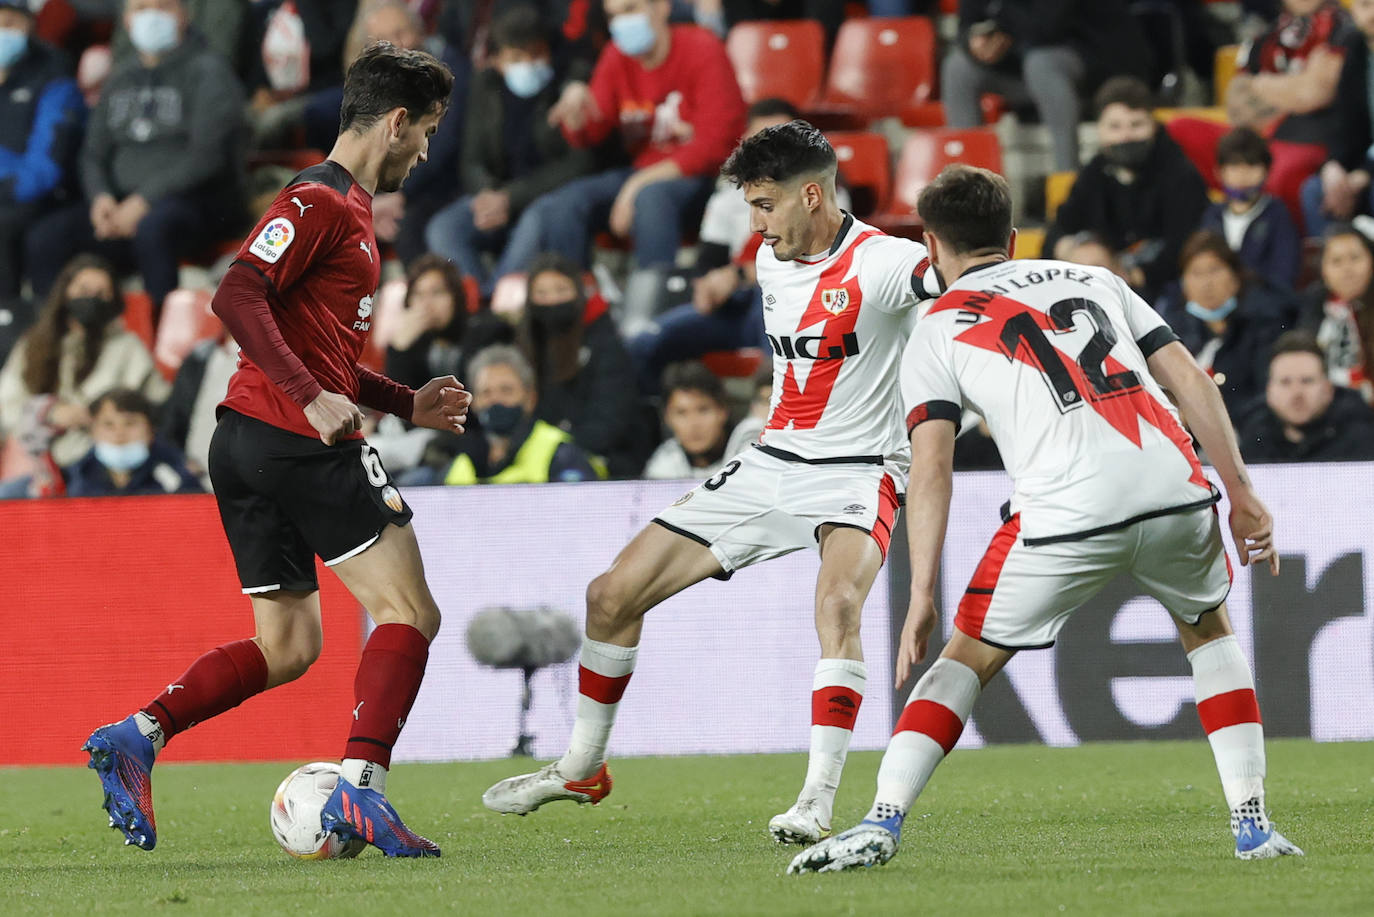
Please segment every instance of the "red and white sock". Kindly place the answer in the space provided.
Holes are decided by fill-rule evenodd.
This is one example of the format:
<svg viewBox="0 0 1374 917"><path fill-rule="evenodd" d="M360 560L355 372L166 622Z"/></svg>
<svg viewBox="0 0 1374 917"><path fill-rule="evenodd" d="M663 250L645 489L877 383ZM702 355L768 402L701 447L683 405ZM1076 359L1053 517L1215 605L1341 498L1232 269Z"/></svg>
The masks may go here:
<svg viewBox="0 0 1374 917"><path fill-rule="evenodd" d="M155 753L176 734L235 707L266 688L268 668L262 652L253 640L247 639L220 646L199 657L182 675L136 715L140 730L154 742ZM160 731L148 731L154 720Z"/></svg>
<svg viewBox="0 0 1374 917"><path fill-rule="evenodd" d="M620 700L634 670L638 647L624 647L587 638L583 642L579 663L579 695L577 713L568 750L560 760L557 771L574 781L584 779L594 774L606 758L606 750Z"/></svg>
<svg viewBox="0 0 1374 917"><path fill-rule="evenodd" d="M828 815L841 777L866 684L866 664L861 661L837 658L823 658L817 662L813 678L812 705L812 720L808 768L800 798L813 798L822 803Z"/></svg>
<svg viewBox="0 0 1374 917"><path fill-rule="evenodd" d="M385 792L386 777L393 748L418 693L424 675L430 643L419 630L409 624L389 623L378 626L365 644L355 678L353 722L341 766L344 778L358 787L366 787Z"/></svg>
<svg viewBox="0 0 1374 917"><path fill-rule="evenodd" d="M1258 808L1262 813L1266 764L1261 720L1251 671L1235 635L1229 635L1204 644L1187 655L1193 670L1198 714L1212 749L1228 805L1234 814L1252 800L1258 800Z"/></svg>
<svg viewBox="0 0 1374 917"><path fill-rule="evenodd" d="M904 816L921 792L935 769L957 742L981 690L979 678L971 668L953 659L939 658L917 683L900 717L879 768L875 801L866 819L882 821L896 814Z"/></svg>

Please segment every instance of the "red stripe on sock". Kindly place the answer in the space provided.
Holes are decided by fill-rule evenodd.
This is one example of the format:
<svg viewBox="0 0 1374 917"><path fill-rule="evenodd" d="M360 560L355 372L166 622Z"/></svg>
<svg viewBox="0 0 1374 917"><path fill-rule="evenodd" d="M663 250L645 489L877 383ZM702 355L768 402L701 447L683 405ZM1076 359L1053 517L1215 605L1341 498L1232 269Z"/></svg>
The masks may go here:
<svg viewBox="0 0 1374 917"><path fill-rule="evenodd" d="M852 730L858 712L862 702L862 694L846 687L831 685L814 690L812 697L812 725L831 726Z"/></svg>
<svg viewBox="0 0 1374 917"><path fill-rule="evenodd" d="M1245 688L1218 694L1197 703L1198 714L1205 732L1209 734L1226 727L1244 723L1262 723L1254 689Z"/></svg>
<svg viewBox="0 0 1374 917"><path fill-rule="evenodd" d="M632 673L617 677L608 677L579 664L579 690L581 694L603 704L615 704L620 702Z"/></svg>
<svg viewBox="0 0 1374 917"><path fill-rule="evenodd" d="M956 745L964 727L964 723L955 712L938 702L922 699L918 699L907 704L902 713L894 730L894 735L903 731L913 731L928 736L939 744L946 754Z"/></svg>

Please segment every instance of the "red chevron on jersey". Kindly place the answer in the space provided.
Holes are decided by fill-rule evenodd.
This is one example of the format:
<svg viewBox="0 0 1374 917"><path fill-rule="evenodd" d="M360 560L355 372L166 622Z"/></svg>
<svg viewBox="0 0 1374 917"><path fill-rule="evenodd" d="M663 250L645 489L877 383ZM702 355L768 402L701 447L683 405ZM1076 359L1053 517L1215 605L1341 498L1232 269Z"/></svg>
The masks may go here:
<svg viewBox="0 0 1374 917"><path fill-rule="evenodd" d="M862 302L862 293L857 276L849 276L855 253L864 241L881 233L871 230L860 233L837 261L823 272L796 329L798 336L804 330L823 323L823 329L811 352L838 355L812 361L803 389L796 376L796 364L789 363L782 384L782 393L766 425L765 430L814 429L820 420L850 349L846 347L846 336L854 333Z"/></svg>
<svg viewBox="0 0 1374 917"><path fill-rule="evenodd" d="M1188 481L1206 489L1210 487L1192 445L1191 439L1172 414L1148 392L1138 387L1102 394L1088 379L1078 362L1055 347L1081 398L1114 429L1138 448L1143 448L1139 422L1144 421L1158 430L1175 445L1188 461L1191 473ZM952 310L965 310L978 313L988 318L956 336L955 340L1007 356L1045 373L1050 370L1042 365L1030 348L1018 345L1012 352L1002 341L1003 330L1009 320L1022 314L1029 315L1040 329L1046 332L1052 347L1055 334L1063 330L1055 327L1048 314L1003 295L977 291L960 291L966 294L942 297L931 310L931 314ZM1102 368L1109 375L1125 372L1128 368L1108 354Z"/></svg>

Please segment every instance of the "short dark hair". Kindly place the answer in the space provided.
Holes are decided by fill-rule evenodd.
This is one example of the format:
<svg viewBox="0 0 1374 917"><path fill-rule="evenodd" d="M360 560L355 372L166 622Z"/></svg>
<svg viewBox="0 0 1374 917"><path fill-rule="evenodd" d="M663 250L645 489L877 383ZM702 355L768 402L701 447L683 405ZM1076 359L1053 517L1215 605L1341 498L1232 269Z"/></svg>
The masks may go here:
<svg viewBox="0 0 1374 917"><path fill-rule="evenodd" d="M139 391L126 388L114 388L99 395L90 403L89 412L92 416L98 413L103 406L108 403L117 411L124 413L134 413L143 415L151 424L154 419L154 409L149 399Z"/></svg>
<svg viewBox="0 0 1374 917"><path fill-rule="evenodd" d="M1293 353L1305 353L1313 355L1319 359L1323 375L1328 374L1328 365L1326 352L1319 343L1314 333L1305 329L1295 329L1283 333L1276 340L1272 348L1270 362L1282 355Z"/></svg>
<svg viewBox="0 0 1374 917"><path fill-rule="evenodd" d="M740 142L721 170L721 174L737 187L768 181L783 183L803 175L819 173L834 173L837 169L836 154L822 132L805 120L795 119L787 123L766 128Z"/></svg>
<svg viewBox="0 0 1374 917"><path fill-rule="evenodd" d="M446 106L453 89L454 76L448 67L424 51L400 49L386 42L378 42L367 48L350 66L346 76L340 116L340 131L366 131L387 113L397 108L405 108L411 122Z"/></svg>
<svg viewBox="0 0 1374 917"><path fill-rule="evenodd" d="M549 42L548 28L538 10L532 6L522 3L503 12L492 21L491 30L491 44L497 51L504 48L529 49L542 44L547 46Z"/></svg>
<svg viewBox="0 0 1374 917"><path fill-rule="evenodd" d="M1239 255L1230 247L1223 233L1210 229L1200 229L1191 234L1185 241L1181 250L1179 260L1179 269L1181 274L1193 259L1203 254L1211 254L1226 265L1243 285L1249 275L1244 264Z"/></svg>
<svg viewBox="0 0 1374 917"><path fill-rule="evenodd" d="M1272 165L1272 154L1268 144L1264 138L1252 129L1240 126L1228 132L1219 139L1215 152L1215 162L1218 167L1237 164L1242 165L1262 165L1267 171Z"/></svg>
<svg viewBox="0 0 1374 917"><path fill-rule="evenodd" d="M988 170L961 164L953 164L945 167L918 197L917 208L926 229L961 255L987 250L1005 251L1012 230L1012 203L1009 185L1004 177Z"/></svg>
<svg viewBox="0 0 1374 917"><path fill-rule="evenodd" d="M532 289L535 278L542 273L551 272L562 274L572 280L579 292L579 296L584 295L583 277L585 272L582 267L567 256L555 251L545 251L535 256L526 269L527 291Z"/></svg>
<svg viewBox="0 0 1374 917"><path fill-rule="evenodd" d="M800 119L800 111L788 100L778 97L766 97L756 101L749 106L746 113L747 120L752 120L757 118L782 116L792 120Z"/></svg>
<svg viewBox="0 0 1374 917"><path fill-rule="evenodd" d="M1093 100L1096 116L1100 117L1105 108L1112 104L1121 104L1133 110L1153 111L1156 102L1148 85L1137 77L1129 76L1116 76L1103 83L1094 96Z"/></svg>
<svg viewBox="0 0 1374 917"><path fill-rule="evenodd" d="M722 407L728 408L728 401L723 382L702 363L695 361L687 361L669 365L663 373L663 404L665 411L672 395L677 392L694 392L704 395Z"/></svg>

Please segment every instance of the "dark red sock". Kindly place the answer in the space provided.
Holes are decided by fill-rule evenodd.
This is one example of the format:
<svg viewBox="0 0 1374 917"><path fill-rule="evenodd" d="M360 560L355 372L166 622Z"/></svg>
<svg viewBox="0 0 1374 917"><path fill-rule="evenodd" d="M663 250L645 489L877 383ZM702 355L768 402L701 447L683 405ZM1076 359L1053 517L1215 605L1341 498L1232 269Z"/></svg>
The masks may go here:
<svg viewBox="0 0 1374 917"><path fill-rule="evenodd" d="M160 723L167 739L196 724L229 710L265 689L268 676L268 667L262 652L253 640L247 639L220 646L197 659L174 683L142 710Z"/></svg>
<svg viewBox="0 0 1374 917"><path fill-rule="evenodd" d="M389 623L376 628L364 647L355 680L354 721L343 757L371 761L389 768L392 750L417 695L423 678L429 650L429 642L417 629L407 624Z"/></svg>

